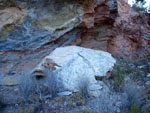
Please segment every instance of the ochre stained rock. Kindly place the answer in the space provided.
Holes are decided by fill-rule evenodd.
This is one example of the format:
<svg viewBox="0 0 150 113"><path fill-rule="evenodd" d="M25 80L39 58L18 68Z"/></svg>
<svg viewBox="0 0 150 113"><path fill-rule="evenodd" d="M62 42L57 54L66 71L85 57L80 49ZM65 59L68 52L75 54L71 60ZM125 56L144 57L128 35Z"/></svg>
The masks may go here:
<svg viewBox="0 0 150 113"><path fill-rule="evenodd" d="M114 23L117 16L117 11L116 0L104 1L106 0L96 0L96 2L94 2L91 0L89 0L88 4L84 6L84 13L83 22L85 26L82 28L80 29L83 29L81 35L81 41L80 46L82 46L88 48L98 49L107 51L108 41L111 40L114 35L113 34L113 23Z"/></svg>
<svg viewBox="0 0 150 113"><path fill-rule="evenodd" d="M58 42L56 47L61 46L65 46L69 44L75 44L83 47L90 48L107 51L111 53L115 56L134 57L145 57L150 55L150 16L143 11L136 11L128 5L128 0L83 0L78 2L71 0L52 0L34 1L27 2L27 0L21 1L16 0L5 2L5 0L0 0L4 3L1 5L0 3L0 26L1 32L0 37L6 37L0 40L0 50L6 51L9 50L32 50L40 48L45 46L50 47L52 42ZM13 28L11 27L22 21L24 20L21 24L18 29ZM8 32L12 33L7 38ZM15 33L10 32L15 30ZM25 19L23 18L27 15Z"/></svg>
<svg viewBox="0 0 150 113"><path fill-rule="evenodd" d="M145 57L150 55L150 27L148 23L147 14L146 16L145 12L138 12L129 7L127 0L118 0L118 16L115 21L114 26L114 37L108 44L108 51L117 56L134 57Z"/></svg>
<svg viewBox="0 0 150 113"><path fill-rule="evenodd" d="M137 11L135 10L128 5L128 0L109 0L111 1L100 0L102 1L96 0L98 2L93 2L89 0L88 5L85 5L84 10L83 24L84 22L85 27L82 28L83 30L81 34L81 41L80 46L81 46L89 48L98 49L107 51L111 53L115 56L120 57L120 56L128 58L146 57L150 55L150 24L149 15L145 13L147 12Z"/></svg>
<svg viewBox="0 0 150 113"><path fill-rule="evenodd" d="M117 12L117 7L115 5L116 0L104 1L106 0L95 0L95 2L92 0L87 0L84 6L82 7L84 7L83 11L84 11L83 21L85 25L87 28L91 28L95 26L95 24L103 24L107 22L109 23L110 22L115 19Z"/></svg>
<svg viewBox="0 0 150 113"><path fill-rule="evenodd" d="M13 25L15 25L20 22L24 19L25 15L24 11L23 11L16 7L8 7L10 8L1 9L0 12L0 30L2 30L2 33L5 33L1 35L5 35L6 30L11 31L11 30L10 26Z"/></svg>

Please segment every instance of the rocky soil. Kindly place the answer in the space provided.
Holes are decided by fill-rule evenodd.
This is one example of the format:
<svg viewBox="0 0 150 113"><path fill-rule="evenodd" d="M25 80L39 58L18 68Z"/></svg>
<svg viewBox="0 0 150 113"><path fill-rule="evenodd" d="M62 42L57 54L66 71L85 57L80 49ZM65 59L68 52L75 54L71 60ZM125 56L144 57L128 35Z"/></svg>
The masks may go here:
<svg viewBox="0 0 150 113"><path fill-rule="evenodd" d="M51 98L50 94L42 93L42 98L40 98L39 92L35 91L36 92L32 91L34 93L31 93L30 97L24 99L25 94L22 94L20 90L20 86L16 84L15 84L14 80L16 80L17 76L13 78L9 79L5 77L3 78L7 79L2 81L5 81L5 84L1 84L0 89L1 101L2 105L1 109L0 109L2 113L58 113L72 113L76 112L83 113L127 113L131 112L131 105L137 105L135 106L137 107L133 108L132 107L133 113L137 113L136 111L138 108L140 113L150 113L148 112L150 105L150 97L149 93L150 89L150 82L149 84L150 76L150 64L149 60L145 59L139 60L128 60L118 59L116 65L111 73L111 77L110 74L105 77L99 78L97 78L99 84L101 84L102 88L99 93L99 96L91 96L86 92L86 88L84 85L84 93L79 91L79 92L70 93L66 92L63 93L58 96ZM31 87L33 83L30 83L30 81L25 85L30 85ZM10 78L13 75L9 75ZM26 70L24 73L27 74ZM83 80L82 83L84 84Z"/></svg>

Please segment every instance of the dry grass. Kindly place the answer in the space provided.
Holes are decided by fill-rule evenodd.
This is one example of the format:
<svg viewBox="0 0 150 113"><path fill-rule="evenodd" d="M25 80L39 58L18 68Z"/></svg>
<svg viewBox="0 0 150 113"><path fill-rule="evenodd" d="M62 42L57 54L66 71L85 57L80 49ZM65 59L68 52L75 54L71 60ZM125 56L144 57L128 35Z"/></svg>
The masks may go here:
<svg viewBox="0 0 150 113"><path fill-rule="evenodd" d="M20 83L19 88L20 92L23 97L24 101L28 101L29 99L30 94L32 94L35 87L34 81L33 80L31 76L31 72L28 70L24 70L26 71L22 72L22 75L20 77Z"/></svg>

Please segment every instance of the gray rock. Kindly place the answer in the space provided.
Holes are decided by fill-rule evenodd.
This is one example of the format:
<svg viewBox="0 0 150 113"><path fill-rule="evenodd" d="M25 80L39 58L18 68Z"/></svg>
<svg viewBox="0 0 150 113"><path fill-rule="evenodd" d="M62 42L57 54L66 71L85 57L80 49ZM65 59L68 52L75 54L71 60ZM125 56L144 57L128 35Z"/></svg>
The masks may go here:
<svg viewBox="0 0 150 113"><path fill-rule="evenodd" d="M9 86L13 86L19 84L18 78L15 76L5 76L7 77L2 77L4 78L0 79L0 85Z"/></svg>
<svg viewBox="0 0 150 113"><path fill-rule="evenodd" d="M147 67L145 66L147 65L142 65L137 67L140 69Z"/></svg>
<svg viewBox="0 0 150 113"><path fill-rule="evenodd" d="M147 77L150 78L150 73L149 74L148 72Z"/></svg>
<svg viewBox="0 0 150 113"><path fill-rule="evenodd" d="M89 86L89 90L93 91L96 90L101 90L103 87L97 84L93 84Z"/></svg>
<svg viewBox="0 0 150 113"><path fill-rule="evenodd" d="M46 95L45 98L48 99L52 98L52 96L50 95Z"/></svg>
<svg viewBox="0 0 150 113"><path fill-rule="evenodd" d="M97 97L107 94L110 92L109 88L103 83L105 82L99 81L98 80L96 84L93 84L89 85L89 86L88 90L89 88L88 92L90 96Z"/></svg>
<svg viewBox="0 0 150 113"><path fill-rule="evenodd" d="M125 80L124 78L125 81L130 81L131 80L129 76L125 76Z"/></svg>
<svg viewBox="0 0 150 113"><path fill-rule="evenodd" d="M60 96L68 96L72 94L72 92L70 91L63 91L65 92L61 92L56 95Z"/></svg>
<svg viewBox="0 0 150 113"><path fill-rule="evenodd" d="M147 81L145 84L145 85L150 86L150 81Z"/></svg>

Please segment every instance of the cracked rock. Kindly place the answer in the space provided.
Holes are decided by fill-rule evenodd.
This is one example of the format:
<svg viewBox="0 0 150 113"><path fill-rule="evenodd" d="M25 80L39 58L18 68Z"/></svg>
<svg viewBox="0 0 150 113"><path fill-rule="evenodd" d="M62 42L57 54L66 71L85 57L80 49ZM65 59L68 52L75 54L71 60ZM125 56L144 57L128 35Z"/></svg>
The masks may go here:
<svg viewBox="0 0 150 113"><path fill-rule="evenodd" d="M110 53L102 51L94 50L76 46L68 46L66 47L61 47L56 49L49 55L45 57L42 61L33 71L33 75L36 77L40 78L40 74L41 76L41 78L48 76L53 76L51 75L44 75L44 72L42 75L41 71L42 73L46 67L47 68L54 73L54 76L56 76L56 81L62 85L63 85L64 90L67 90L76 91L80 90L79 84L85 86L85 84L89 86L88 87L92 86L96 86L93 84L97 84L97 79L96 81L95 76L106 76L107 72L112 70L114 65L116 61L111 55ZM87 83L84 82L86 81Z"/></svg>

